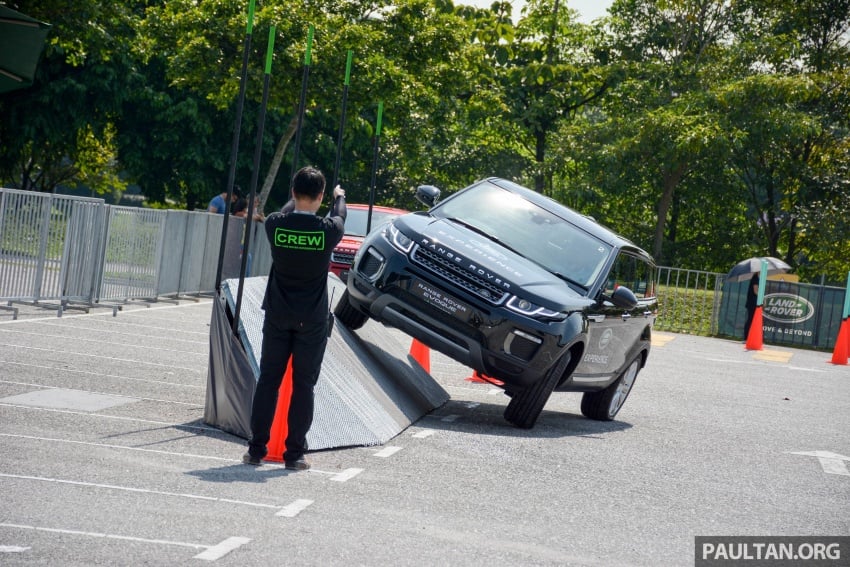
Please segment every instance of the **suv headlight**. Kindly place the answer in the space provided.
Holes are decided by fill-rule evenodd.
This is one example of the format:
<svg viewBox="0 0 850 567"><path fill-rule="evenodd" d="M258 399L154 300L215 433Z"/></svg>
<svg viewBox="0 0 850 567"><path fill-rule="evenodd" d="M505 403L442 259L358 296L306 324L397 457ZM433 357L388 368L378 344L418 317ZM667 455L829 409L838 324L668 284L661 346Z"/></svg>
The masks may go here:
<svg viewBox="0 0 850 567"><path fill-rule="evenodd" d="M405 235L396 227L394 223L390 223L387 228L387 237L390 243L403 252L408 253L411 249L414 243L412 240Z"/></svg>
<svg viewBox="0 0 850 567"><path fill-rule="evenodd" d="M566 318L566 313L552 310L538 305L525 299L520 298L516 296L512 296L508 301L506 306L513 311L540 320L562 320Z"/></svg>

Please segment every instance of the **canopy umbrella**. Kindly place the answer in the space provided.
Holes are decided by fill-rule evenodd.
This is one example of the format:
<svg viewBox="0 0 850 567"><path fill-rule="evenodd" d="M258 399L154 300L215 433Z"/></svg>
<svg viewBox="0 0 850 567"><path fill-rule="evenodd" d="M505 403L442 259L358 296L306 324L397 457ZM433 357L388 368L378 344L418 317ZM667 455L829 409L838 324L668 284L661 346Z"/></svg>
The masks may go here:
<svg viewBox="0 0 850 567"><path fill-rule="evenodd" d="M26 87L32 84L37 66L50 25L4 6L0 6L0 93Z"/></svg>
<svg viewBox="0 0 850 567"><path fill-rule="evenodd" d="M754 257L742 261L736 264L729 272L726 277L726 281L731 282L739 282L751 278L753 274L757 274L761 272L763 259L767 262L767 275L779 274L788 272L792 267L781 260L774 257Z"/></svg>

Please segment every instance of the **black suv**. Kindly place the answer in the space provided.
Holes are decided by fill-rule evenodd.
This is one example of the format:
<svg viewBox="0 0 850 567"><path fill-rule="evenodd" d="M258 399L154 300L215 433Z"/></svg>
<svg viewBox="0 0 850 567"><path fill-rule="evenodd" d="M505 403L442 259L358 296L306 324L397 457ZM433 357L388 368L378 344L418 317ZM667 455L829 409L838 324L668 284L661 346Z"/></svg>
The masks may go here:
<svg viewBox="0 0 850 567"><path fill-rule="evenodd" d="M417 189L417 197L432 209L403 215L367 237L356 256L345 290L334 312L339 321L353 330L362 326L368 317L397 328L492 380L511 397L504 414L506 420L521 428L532 428L553 390L584 392L580 411L589 418L612 421L622 406L649 354L651 329L657 313L654 261L645 251L586 217L540 194L503 179L491 178L473 184L436 205L440 190L426 185Z"/></svg>

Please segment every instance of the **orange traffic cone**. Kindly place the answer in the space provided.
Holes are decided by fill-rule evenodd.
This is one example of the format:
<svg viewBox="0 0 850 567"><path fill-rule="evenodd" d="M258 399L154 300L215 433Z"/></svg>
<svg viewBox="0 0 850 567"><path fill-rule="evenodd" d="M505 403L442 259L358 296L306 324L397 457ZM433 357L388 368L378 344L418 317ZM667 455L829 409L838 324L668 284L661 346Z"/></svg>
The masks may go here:
<svg viewBox="0 0 850 567"><path fill-rule="evenodd" d="M748 350L763 350L763 321L762 306L757 306L755 310L753 320L750 327L745 347Z"/></svg>
<svg viewBox="0 0 850 567"><path fill-rule="evenodd" d="M841 324L831 361L831 363L841 365L847 365L850 348L850 318L846 318Z"/></svg>
<svg viewBox="0 0 850 567"><path fill-rule="evenodd" d="M426 372L430 374L431 370L430 363L430 351L428 347L416 339L413 339L409 353Z"/></svg>
<svg viewBox="0 0 850 567"><path fill-rule="evenodd" d="M484 378L482 374L481 374L475 369L470 377L465 378L466 381L478 383L484 383L488 382Z"/></svg>
<svg viewBox="0 0 850 567"><path fill-rule="evenodd" d="M501 385L505 384L501 381L482 374L476 370L474 370L472 375L466 378L465 380L470 382L481 383L487 383L497 385Z"/></svg>
<svg viewBox="0 0 850 567"><path fill-rule="evenodd" d="M288 415L292 392L292 367L290 362L288 365L279 389L278 397L274 420L270 432L270 439L267 445L267 455L264 459L268 461L282 462L285 449L285 443L288 432Z"/></svg>

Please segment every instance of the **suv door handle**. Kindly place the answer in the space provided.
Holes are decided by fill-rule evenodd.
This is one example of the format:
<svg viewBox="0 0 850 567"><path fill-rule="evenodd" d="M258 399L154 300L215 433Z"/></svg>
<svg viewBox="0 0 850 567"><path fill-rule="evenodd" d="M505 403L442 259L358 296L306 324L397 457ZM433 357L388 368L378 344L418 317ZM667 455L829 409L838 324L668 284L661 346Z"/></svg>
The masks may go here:
<svg viewBox="0 0 850 567"><path fill-rule="evenodd" d="M599 323L604 321L606 317L604 314L595 314L593 315L588 315L587 317L589 321L595 322Z"/></svg>

